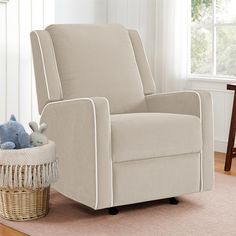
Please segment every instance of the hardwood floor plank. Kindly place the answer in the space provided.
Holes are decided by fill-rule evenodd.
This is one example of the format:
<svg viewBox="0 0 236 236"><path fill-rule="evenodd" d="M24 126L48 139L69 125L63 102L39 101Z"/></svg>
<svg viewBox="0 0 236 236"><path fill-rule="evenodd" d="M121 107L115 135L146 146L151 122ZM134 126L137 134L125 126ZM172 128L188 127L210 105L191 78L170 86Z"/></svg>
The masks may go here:
<svg viewBox="0 0 236 236"><path fill-rule="evenodd" d="M231 171L224 172L226 171L224 171L225 159L226 155L227 154L223 153L216 152L215 155L215 171L221 173L228 175L231 175L236 176L236 159L235 157L232 161Z"/></svg>
<svg viewBox="0 0 236 236"><path fill-rule="evenodd" d="M12 228L7 226L0 223L0 236L30 236L28 235L23 233Z"/></svg>

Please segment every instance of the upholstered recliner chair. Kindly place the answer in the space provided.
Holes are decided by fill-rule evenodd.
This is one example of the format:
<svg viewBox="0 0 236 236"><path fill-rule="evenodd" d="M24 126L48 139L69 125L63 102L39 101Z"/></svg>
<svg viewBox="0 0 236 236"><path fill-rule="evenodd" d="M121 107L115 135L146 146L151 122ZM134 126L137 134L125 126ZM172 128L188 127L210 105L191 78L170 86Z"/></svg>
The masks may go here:
<svg viewBox="0 0 236 236"><path fill-rule="evenodd" d="M46 122L48 126L47 134L49 138L55 141L57 146L57 153L60 163L60 179L55 186L56 190L68 197L94 209L110 208L116 206L172 197L195 192L211 190L213 182L213 136L212 103L210 93L189 91L161 94L155 94L155 86L140 38L137 32L133 30L128 30L119 25L52 25L43 30L31 32L32 46L38 98L39 111L41 115L41 122Z"/></svg>

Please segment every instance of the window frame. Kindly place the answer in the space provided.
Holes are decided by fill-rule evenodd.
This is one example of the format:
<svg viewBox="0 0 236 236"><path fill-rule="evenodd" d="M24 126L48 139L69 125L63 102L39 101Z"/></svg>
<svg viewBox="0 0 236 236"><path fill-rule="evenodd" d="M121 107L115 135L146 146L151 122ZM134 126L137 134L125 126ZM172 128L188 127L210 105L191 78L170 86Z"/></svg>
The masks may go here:
<svg viewBox="0 0 236 236"><path fill-rule="evenodd" d="M222 80L222 82L227 82L234 81L235 83L236 77L236 76L225 75L217 74L217 72L216 65L217 67L216 54L217 53L216 48L217 44L216 39L216 35L217 27L230 27L235 26L236 28L236 23L217 23L216 18L216 0L212 0L212 22L207 24L199 23L197 27L206 27L210 29L211 29L212 36L211 34L212 43L211 41L212 51L212 73L210 74L202 74L192 73L191 68L192 59L191 55L192 39L192 33L191 35L192 27L192 18L190 13L190 18L189 43L189 67L188 65L189 77L191 79L207 80L211 81L213 80L215 81Z"/></svg>

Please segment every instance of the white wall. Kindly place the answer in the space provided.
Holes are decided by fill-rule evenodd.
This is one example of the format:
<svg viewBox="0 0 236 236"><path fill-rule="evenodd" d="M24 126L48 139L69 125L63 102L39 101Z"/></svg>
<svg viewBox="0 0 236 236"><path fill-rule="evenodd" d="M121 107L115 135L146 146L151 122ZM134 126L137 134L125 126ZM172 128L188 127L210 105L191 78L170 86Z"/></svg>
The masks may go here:
<svg viewBox="0 0 236 236"><path fill-rule="evenodd" d="M30 38L29 33L35 29L41 29L46 25L54 22L54 0L11 0L7 3L0 3L0 82L0 124L9 118L10 114L15 114L20 121L25 125L32 119L38 120L38 114L36 98L35 82L33 72L31 51Z"/></svg>
<svg viewBox="0 0 236 236"><path fill-rule="evenodd" d="M56 0L55 5L55 19L56 23L106 23L107 21L107 0Z"/></svg>
<svg viewBox="0 0 236 236"><path fill-rule="evenodd" d="M140 33L147 55L152 71L154 71L154 53L155 31L155 4L156 0L108 0L108 18L107 16L108 23L117 23L122 24L128 28L135 29Z"/></svg>

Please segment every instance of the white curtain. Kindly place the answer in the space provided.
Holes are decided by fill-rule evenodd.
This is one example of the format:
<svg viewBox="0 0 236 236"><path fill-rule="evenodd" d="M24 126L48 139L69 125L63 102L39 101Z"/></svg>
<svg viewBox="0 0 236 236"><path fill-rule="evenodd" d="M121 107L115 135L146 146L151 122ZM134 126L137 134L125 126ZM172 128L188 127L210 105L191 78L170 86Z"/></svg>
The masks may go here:
<svg viewBox="0 0 236 236"><path fill-rule="evenodd" d="M156 0L156 31L155 54L155 77L158 91L161 92L175 91L184 89L186 85L186 81L188 73L189 62L190 34L191 8L191 0Z"/></svg>

